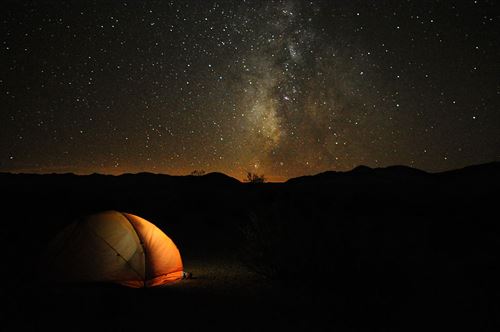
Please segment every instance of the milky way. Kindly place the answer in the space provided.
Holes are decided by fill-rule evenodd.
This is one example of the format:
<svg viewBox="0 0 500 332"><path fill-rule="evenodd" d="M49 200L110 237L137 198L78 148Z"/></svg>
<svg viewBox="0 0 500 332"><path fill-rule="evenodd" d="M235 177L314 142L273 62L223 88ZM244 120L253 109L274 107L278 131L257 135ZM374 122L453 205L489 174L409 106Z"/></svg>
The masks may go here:
<svg viewBox="0 0 500 332"><path fill-rule="evenodd" d="M0 171L25 172L125 173L146 171L155 173L188 174L194 170L220 171L241 179L248 170L277 180L329 170L347 170L361 164L376 167L400 164L432 171L437 171L500 159L500 86L498 6L495 1L311 1L286 0L282 1L3 1L0 8L1 28L0 39Z"/></svg>

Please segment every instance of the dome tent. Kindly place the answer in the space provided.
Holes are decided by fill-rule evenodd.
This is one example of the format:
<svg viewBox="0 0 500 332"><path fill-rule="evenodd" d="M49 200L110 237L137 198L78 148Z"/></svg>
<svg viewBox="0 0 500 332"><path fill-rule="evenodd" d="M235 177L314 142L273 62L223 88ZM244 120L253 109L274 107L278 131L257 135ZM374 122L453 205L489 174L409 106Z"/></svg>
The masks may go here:
<svg viewBox="0 0 500 332"><path fill-rule="evenodd" d="M173 241L156 226L144 219L131 214L114 211L107 211L85 217L74 222L61 231L51 243L43 263L46 277L50 280L76 282L112 282L135 288L162 285L182 278L183 272L183 267L180 253Z"/></svg>

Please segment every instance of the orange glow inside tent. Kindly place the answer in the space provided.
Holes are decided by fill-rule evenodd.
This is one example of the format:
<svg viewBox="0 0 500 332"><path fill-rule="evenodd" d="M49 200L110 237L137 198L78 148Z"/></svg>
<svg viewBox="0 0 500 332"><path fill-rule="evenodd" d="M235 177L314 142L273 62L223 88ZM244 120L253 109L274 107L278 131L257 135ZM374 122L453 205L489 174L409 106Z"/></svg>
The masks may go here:
<svg viewBox="0 0 500 332"><path fill-rule="evenodd" d="M131 214L112 211L107 211L92 215L72 223L61 232L50 245L43 268L46 272L46 276L51 280L74 282L110 282L136 288L162 285L182 278L183 272L183 266L179 250L171 239L155 225L142 218Z"/></svg>

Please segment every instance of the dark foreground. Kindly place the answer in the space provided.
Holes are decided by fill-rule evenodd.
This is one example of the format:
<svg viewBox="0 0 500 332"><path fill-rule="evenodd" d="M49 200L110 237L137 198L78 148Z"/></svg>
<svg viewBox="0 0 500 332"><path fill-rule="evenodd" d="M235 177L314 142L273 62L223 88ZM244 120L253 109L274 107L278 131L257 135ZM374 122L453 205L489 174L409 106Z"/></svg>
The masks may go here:
<svg viewBox="0 0 500 332"><path fill-rule="evenodd" d="M172 329L245 331L277 329L282 330L396 331L449 330L497 331L500 326L500 193L500 164L494 163L441 174L430 174L402 167L379 169L358 168L348 173L326 173L311 177L294 179L284 184L243 184L218 173L199 177L174 177L146 174L120 176L26 175L0 174L0 182L4 193L2 215L2 263L0 329L9 331L26 330L167 330ZM108 209L129 212L143 217L156 224L176 242L182 254L186 270L193 272L196 278L153 289L131 289L110 285L46 285L38 280L38 258L48 242L60 229L80 216Z"/></svg>

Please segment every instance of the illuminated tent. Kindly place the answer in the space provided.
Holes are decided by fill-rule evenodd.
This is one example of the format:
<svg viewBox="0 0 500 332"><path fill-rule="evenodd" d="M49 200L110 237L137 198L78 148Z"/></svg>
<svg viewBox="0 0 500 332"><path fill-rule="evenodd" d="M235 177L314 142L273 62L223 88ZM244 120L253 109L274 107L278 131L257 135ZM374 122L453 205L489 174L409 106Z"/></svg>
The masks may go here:
<svg viewBox="0 0 500 332"><path fill-rule="evenodd" d="M171 239L156 226L144 219L131 214L112 211L106 211L85 218L72 223L61 232L50 245L47 256L43 261L46 276L51 280L77 282L111 282L133 287L149 287L165 284L182 278L183 265L179 251Z"/></svg>

